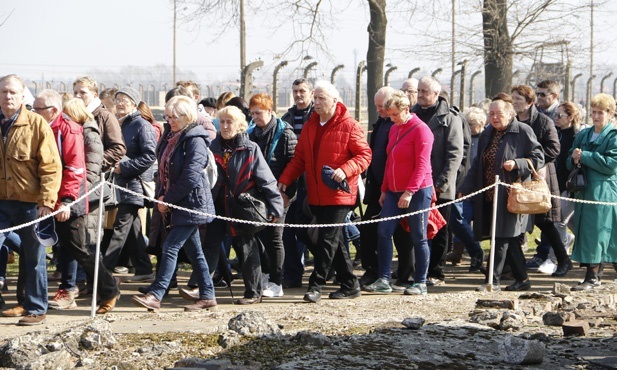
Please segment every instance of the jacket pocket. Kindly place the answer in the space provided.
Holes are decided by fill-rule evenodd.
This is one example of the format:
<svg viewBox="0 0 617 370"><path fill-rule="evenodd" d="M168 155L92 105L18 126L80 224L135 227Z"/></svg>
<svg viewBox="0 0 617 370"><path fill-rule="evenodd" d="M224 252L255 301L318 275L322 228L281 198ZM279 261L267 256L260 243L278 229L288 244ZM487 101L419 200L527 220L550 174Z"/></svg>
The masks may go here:
<svg viewBox="0 0 617 370"><path fill-rule="evenodd" d="M7 175L7 180L12 183L14 192L23 192L30 195L38 195L40 191L40 182L38 179L38 173L36 172L37 162L30 154L30 146L18 146L10 155L8 159L11 163L9 167L11 171Z"/></svg>

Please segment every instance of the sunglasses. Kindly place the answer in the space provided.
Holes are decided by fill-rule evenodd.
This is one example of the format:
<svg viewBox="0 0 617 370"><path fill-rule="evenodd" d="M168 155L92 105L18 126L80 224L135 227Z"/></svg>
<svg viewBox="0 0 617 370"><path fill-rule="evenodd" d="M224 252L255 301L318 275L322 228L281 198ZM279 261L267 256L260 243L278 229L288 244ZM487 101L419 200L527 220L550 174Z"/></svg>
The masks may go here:
<svg viewBox="0 0 617 370"><path fill-rule="evenodd" d="M555 118L560 119L564 117L570 117L566 114L562 113L557 113L556 115L555 113Z"/></svg>

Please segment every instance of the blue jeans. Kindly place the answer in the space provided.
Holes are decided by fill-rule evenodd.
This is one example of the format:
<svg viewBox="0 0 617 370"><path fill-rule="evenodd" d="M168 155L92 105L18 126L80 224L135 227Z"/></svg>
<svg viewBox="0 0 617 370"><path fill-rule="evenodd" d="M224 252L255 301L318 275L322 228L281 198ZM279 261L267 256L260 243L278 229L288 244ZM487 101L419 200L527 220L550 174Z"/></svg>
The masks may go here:
<svg viewBox="0 0 617 370"><path fill-rule="evenodd" d="M483 253L479 242L475 240L474 234L470 225L470 221L473 216L473 203L466 200L455 203L452 205L449 223L451 230L455 236L455 241L463 243L470 257L481 257Z"/></svg>
<svg viewBox="0 0 617 370"><path fill-rule="evenodd" d="M20 250L21 241L18 234L15 232L9 232L4 242L0 247L0 279L6 278L6 274L8 259L9 252L13 251L19 254Z"/></svg>
<svg viewBox="0 0 617 370"><path fill-rule="evenodd" d="M419 214L408 217L411 239L413 246L416 267L413 280L417 283L426 283L430 254L427 236L428 214L428 210ZM390 281L393 255L392 237L396 228L400 222L400 219L392 219L394 220L380 221L378 228L378 255L379 277ZM402 193L387 192L382 208L381 217L384 218L408 213L419 210L428 209L430 206L433 190L432 186L421 189L413 195L408 208L402 209L398 207L398 202Z"/></svg>
<svg viewBox="0 0 617 370"><path fill-rule="evenodd" d="M162 299L169 285L176 268L179 250L184 247L185 252L191 263L194 273L198 280L199 287L200 299L206 299L210 300L215 299L214 289L213 284L201 245L197 225L184 225L182 226L175 226L170 229L167 237L162 247L162 251L161 262L157 271L156 278L150 289L150 294L154 295L158 300Z"/></svg>
<svg viewBox="0 0 617 370"><path fill-rule="evenodd" d="M15 231L20 237L23 246L20 258L20 265L17 290L18 292L23 288L24 293L23 302L20 302L20 296L18 299L19 304L22 304L28 314L41 315L47 313L48 303L48 295L46 263L46 249L35 236L33 230L34 226L28 226ZM9 227L23 224L37 219L38 213L38 208L36 203L29 203L17 201L3 200L0 203L0 229L4 229ZM7 235L4 233L0 235L0 245L4 244Z"/></svg>

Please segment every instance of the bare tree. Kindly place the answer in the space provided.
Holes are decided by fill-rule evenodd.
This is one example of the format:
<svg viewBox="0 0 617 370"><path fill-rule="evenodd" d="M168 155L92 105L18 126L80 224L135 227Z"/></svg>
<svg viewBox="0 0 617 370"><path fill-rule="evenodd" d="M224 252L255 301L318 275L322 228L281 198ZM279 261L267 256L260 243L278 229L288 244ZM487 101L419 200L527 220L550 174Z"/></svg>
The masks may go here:
<svg viewBox="0 0 617 370"><path fill-rule="evenodd" d="M386 39L387 18L386 13L386 0L368 0L370 11L370 22L368 28L369 41L367 55L367 88L369 121L369 130L372 129L372 123L377 120L377 113L373 97L377 91L383 86L384 66Z"/></svg>

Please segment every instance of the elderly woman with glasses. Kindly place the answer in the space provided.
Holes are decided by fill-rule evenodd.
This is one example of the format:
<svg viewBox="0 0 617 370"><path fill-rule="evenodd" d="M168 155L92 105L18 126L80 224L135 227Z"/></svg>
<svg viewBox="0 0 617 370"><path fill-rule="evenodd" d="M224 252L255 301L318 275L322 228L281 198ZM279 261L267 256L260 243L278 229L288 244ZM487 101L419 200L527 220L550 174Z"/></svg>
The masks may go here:
<svg viewBox="0 0 617 370"><path fill-rule="evenodd" d="M193 301L193 304L185 307L185 311L193 311L213 308L217 305L212 281L201 245L198 228L202 224L211 222L214 210L210 184L203 170L207 165L210 140L208 134L201 124L196 123L197 111L194 100L185 96L177 96L170 99L165 108L165 115L168 123L161 143L157 151L160 185L157 192L157 199L166 203L176 205L182 209L171 208L161 203L157 205L169 228L168 234L162 246L162 256L155 280L147 294L134 296L132 300L136 305L150 309L158 309L162 299L168 289L175 271L179 250L183 247L191 263L199 284L199 295L196 299L188 290L180 287L180 293L185 299ZM192 213L183 209L199 211Z"/></svg>
<svg viewBox="0 0 617 370"><path fill-rule="evenodd" d="M524 181L530 181L531 170L527 160L530 160L535 169L544 165L544 154L531 127L517 120L511 97L503 92L494 97L489 109L490 125L481 133L478 143L478 153L474 160L462 186L459 191L462 196L495 184L495 176L499 175L502 182L511 183L520 178ZM526 270L524 255L522 251L520 235L528 231L532 226L529 222L529 215L510 213L507 208L507 191L502 187L498 190L497 207L497 219L495 232L494 265L494 290L500 290L500 280L504 265L508 261L516 281L504 289L512 291L528 290L531 286ZM492 211L495 189L491 188L482 194L474 197L474 233L477 240L488 239L491 231ZM476 290L483 291L487 289L488 276L484 284Z"/></svg>

